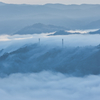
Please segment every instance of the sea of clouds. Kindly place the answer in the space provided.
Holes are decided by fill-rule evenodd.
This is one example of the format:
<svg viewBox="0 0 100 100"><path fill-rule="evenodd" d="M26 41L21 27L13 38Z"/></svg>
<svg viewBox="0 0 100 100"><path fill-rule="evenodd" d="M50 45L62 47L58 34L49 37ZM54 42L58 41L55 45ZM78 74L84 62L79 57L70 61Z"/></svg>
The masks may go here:
<svg viewBox="0 0 100 100"><path fill-rule="evenodd" d="M8 47L11 50L15 50L23 46L23 45L30 44L38 43L39 41L39 37L40 39L40 44L43 45L55 46L59 46L62 47L62 39L64 39L64 46L67 47L73 47L82 46L80 47L87 46L95 46L100 44L100 35L98 34L94 35L84 34L86 35L82 34L78 35L77 34L73 35L65 35L59 36L61 35L55 36L47 36L49 33L45 34L37 35L38 34L31 35L11 35L13 36L5 35L1 35L0 38L0 50L3 49L7 49L8 53L9 52Z"/></svg>
<svg viewBox="0 0 100 100"><path fill-rule="evenodd" d="M1 77L0 78L0 99L3 100L99 100L100 98L100 75L89 75L81 77L72 76L64 73L48 71L41 71L43 72L29 73L24 74L22 73L10 74L9 76ZM7 52L9 53L14 51L26 45L37 43L39 42L39 37L40 39L40 45L42 46L46 45L50 47L53 47L58 46L62 48L62 39L64 39L64 47L68 48L71 47L78 47L78 46L83 48L87 46L96 46L100 44L100 35L87 35L89 34L83 35L84 34L79 35L75 35L57 36L47 36L48 34L48 32L45 36L44 34L38 35L13 35L15 36L4 35L0 36L0 50L3 50L3 52L0 52L0 56Z"/></svg>
<svg viewBox="0 0 100 100"><path fill-rule="evenodd" d="M13 74L9 76L4 78L0 78L0 99L5 100L99 100L100 98L100 76L91 75L83 77L74 77L66 75L60 73L56 73L44 71L39 73L23 74Z"/></svg>

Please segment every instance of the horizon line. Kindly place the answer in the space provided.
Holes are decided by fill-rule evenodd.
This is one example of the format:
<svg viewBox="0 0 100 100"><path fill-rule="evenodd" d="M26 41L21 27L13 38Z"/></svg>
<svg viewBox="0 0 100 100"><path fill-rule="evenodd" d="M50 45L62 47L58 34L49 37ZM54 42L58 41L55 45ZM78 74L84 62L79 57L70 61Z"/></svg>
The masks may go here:
<svg viewBox="0 0 100 100"><path fill-rule="evenodd" d="M74 4L70 4L58 3L49 3L39 4L35 3L37 4L29 3L8 3L0 1L0 3L6 4L10 4L21 5L47 5L51 4L54 5L52 4L59 5L100 5L100 4L96 4L88 3L76 4L72 3Z"/></svg>

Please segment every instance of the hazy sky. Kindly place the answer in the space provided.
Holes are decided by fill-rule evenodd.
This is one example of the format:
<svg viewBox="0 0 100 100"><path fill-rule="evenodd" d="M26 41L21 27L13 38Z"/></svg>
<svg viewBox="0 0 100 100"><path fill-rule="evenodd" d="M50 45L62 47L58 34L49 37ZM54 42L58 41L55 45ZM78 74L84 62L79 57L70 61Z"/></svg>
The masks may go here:
<svg viewBox="0 0 100 100"><path fill-rule="evenodd" d="M1 2L10 3L23 4L21 3L28 4L41 4L52 3L56 3L69 4L83 4L81 3L90 4L100 4L100 0L0 0Z"/></svg>

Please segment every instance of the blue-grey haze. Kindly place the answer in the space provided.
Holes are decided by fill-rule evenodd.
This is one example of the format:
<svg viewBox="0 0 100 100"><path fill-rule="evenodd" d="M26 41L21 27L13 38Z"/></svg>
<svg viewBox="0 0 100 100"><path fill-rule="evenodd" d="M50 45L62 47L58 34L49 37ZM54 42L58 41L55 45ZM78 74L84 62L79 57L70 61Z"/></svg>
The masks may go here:
<svg viewBox="0 0 100 100"><path fill-rule="evenodd" d="M0 9L0 34L12 34L25 27L28 26L32 25L36 23L42 23L47 25L52 24L50 25L62 26L71 29L91 29L100 28L100 12L99 14L100 9L100 5L90 5L86 4L78 5L69 5L55 4L37 5L20 5L6 4L2 4L1 2Z"/></svg>
<svg viewBox="0 0 100 100"><path fill-rule="evenodd" d="M24 1L12 0L14 1L7 0L3 0L4 2L19 3L43 4L48 2L53 3L55 2L60 3L65 3L63 4L54 4L36 5L20 4L22 5L14 4L8 4L0 2L0 100L100 100L100 29L100 4L99 6L100 1L96 0L88 0L84 1L80 0L65 0L59 1L61 0L55 0L51 1L47 0L40 0L35 3L28 0ZM65 4L74 3L78 4L83 3L90 3L90 2L94 4L68 5L63 5ZM84 30L76 30L78 29L86 29ZM91 30L85 30L87 29L93 29ZM90 32L90 34L86 33ZM70 33L73 32L75 33ZM62 42L63 39L63 44Z"/></svg>

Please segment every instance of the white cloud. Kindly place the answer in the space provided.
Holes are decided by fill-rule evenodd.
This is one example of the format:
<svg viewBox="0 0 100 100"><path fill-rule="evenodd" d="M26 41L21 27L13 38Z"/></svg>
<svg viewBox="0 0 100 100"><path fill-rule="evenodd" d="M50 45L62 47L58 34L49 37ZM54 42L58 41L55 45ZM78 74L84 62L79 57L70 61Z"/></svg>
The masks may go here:
<svg viewBox="0 0 100 100"><path fill-rule="evenodd" d="M92 32L98 31L100 29L95 29L91 30L70 30L65 32L76 33L81 33L82 34Z"/></svg>
<svg viewBox="0 0 100 100"><path fill-rule="evenodd" d="M64 39L64 45L65 47L72 46L76 46L74 47L81 46L88 46L93 45L91 46L96 46L100 44L100 36L99 34L93 35L87 35L89 34L83 35L75 35L77 34L73 35L67 35L51 36L46 36L49 34L47 33L48 34L43 34L39 35L41 34L37 35L39 34L29 35L11 35L13 36L6 35L2 36L4 35L0 36L1 41L0 39L0 49L3 49L11 47L12 49L14 46L15 50L16 48L20 48L22 46L27 44L38 43L38 39L40 38L41 39L40 43L41 41L41 45L58 46L62 46L62 39ZM80 32L86 32L84 31L77 31ZM76 32L75 30L74 32Z"/></svg>
<svg viewBox="0 0 100 100"><path fill-rule="evenodd" d="M4 78L0 78L0 99L3 100L99 100L100 98L100 76L94 76L92 75L84 77L70 77L66 75L58 73L46 72L40 72L42 73L24 74L14 74Z"/></svg>

